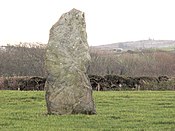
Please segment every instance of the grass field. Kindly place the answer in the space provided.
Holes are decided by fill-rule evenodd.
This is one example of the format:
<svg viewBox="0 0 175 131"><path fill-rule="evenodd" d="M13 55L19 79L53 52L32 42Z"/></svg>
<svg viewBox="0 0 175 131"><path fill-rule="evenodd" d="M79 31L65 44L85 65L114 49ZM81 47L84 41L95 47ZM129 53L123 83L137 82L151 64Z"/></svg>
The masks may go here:
<svg viewBox="0 0 175 131"><path fill-rule="evenodd" d="M64 130L67 131L71 130L80 131L78 130L87 131L85 130L108 131L112 130L117 131L119 130L124 131L131 131L129 130L138 131L175 131L175 91L140 91L100 92L94 92L94 97L96 104L97 115L64 115L60 116L48 115L46 113L45 99L44 98L45 93L38 91L0 91L0 131L5 131L3 130L12 131L22 131L26 130L33 131L39 130L46 131L60 131Z"/></svg>

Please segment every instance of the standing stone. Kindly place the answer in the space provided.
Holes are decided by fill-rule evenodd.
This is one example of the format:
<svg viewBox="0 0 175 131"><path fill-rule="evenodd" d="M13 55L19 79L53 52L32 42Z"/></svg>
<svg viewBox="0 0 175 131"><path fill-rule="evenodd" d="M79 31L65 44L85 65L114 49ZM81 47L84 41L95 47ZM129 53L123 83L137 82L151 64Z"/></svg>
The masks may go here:
<svg viewBox="0 0 175 131"><path fill-rule="evenodd" d="M89 47L87 41L86 26L85 22L84 13L76 9L72 9L72 10L62 15L58 22L56 22L50 30L50 36L47 48L46 57L46 66L48 74L48 78L47 79L45 89L46 87L46 97L47 109L49 114L60 114L58 115L67 114L80 114L78 113L87 114L95 114L96 112L94 102L92 96L92 88L86 74L86 70L85 66L90 59L89 51Z"/></svg>

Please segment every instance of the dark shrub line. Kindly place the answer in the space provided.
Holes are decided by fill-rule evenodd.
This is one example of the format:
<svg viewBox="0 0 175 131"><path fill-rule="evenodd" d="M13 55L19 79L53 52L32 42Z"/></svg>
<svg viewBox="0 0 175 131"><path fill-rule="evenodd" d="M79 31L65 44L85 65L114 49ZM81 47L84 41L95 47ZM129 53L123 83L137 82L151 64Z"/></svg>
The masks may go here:
<svg viewBox="0 0 175 131"><path fill-rule="evenodd" d="M102 91L109 91L114 90L112 91L127 90L175 90L175 79L171 77L172 78L166 77L168 76L150 77L143 76L141 77L130 77L115 75L107 75L103 76L95 75L89 75L89 79L93 90ZM28 77L24 76L22 77L0 77L0 90L44 90L45 82L46 82L46 78L40 77Z"/></svg>

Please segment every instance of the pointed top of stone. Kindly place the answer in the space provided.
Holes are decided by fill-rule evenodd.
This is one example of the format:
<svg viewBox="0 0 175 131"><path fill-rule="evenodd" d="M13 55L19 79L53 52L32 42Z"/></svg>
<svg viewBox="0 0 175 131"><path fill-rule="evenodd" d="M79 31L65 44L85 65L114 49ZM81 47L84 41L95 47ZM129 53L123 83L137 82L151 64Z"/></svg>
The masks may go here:
<svg viewBox="0 0 175 131"><path fill-rule="evenodd" d="M83 12L77 9L74 8L68 12Z"/></svg>
<svg viewBox="0 0 175 131"><path fill-rule="evenodd" d="M73 15L81 14L82 18L84 18L84 12L81 11L77 9L74 8L68 12L67 12L70 16L70 14Z"/></svg>
<svg viewBox="0 0 175 131"><path fill-rule="evenodd" d="M86 29L85 17L84 12L81 11L74 8L72 9L69 11L63 14L62 15L58 21L53 25L50 31L50 37L52 37L53 32L57 30L59 29L57 28L67 28L67 26L77 27L78 30L79 26L81 30L81 25L85 31L86 30L85 27Z"/></svg>

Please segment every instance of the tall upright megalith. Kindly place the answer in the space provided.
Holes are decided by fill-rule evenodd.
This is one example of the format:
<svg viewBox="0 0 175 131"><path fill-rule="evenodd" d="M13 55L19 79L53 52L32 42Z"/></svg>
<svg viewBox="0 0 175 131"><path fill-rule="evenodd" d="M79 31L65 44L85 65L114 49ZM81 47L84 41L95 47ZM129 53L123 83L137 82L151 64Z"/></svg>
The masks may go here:
<svg viewBox="0 0 175 131"><path fill-rule="evenodd" d="M50 30L50 36L49 41L47 46L46 59L46 66L48 75L45 88L46 90L46 99L47 109L49 114L60 114L58 115L67 114L95 114L96 112L94 102L92 96L92 88L86 74L86 70L85 66L90 59L89 51L89 47L87 42L86 25L84 15L84 13L76 9L72 9L72 10L62 15L60 19L54 24Z"/></svg>

